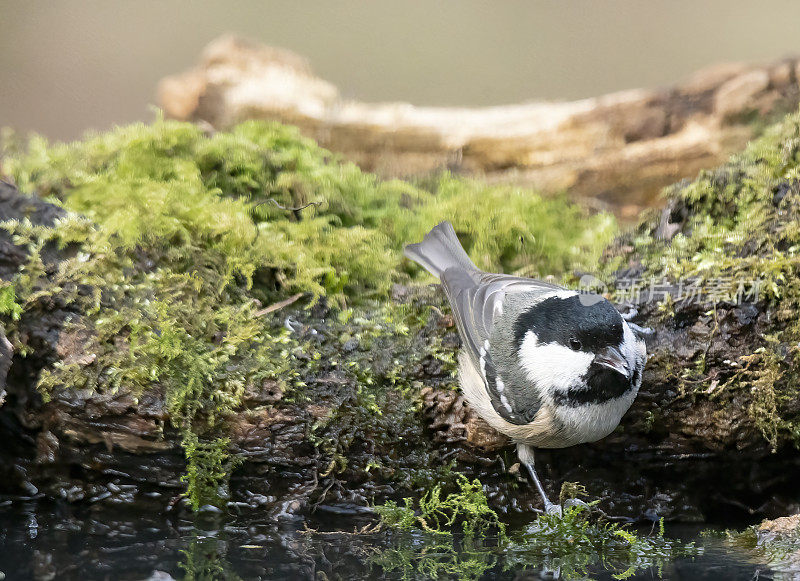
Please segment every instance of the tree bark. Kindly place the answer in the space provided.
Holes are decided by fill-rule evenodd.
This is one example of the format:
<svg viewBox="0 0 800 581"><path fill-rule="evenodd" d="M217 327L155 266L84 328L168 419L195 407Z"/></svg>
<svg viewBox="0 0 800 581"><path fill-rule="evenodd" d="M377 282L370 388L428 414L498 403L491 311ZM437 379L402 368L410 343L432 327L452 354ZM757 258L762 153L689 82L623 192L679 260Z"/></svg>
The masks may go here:
<svg viewBox="0 0 800 581"><path fill-rule="evenodd" d="M625 220L634 220L642 208L657 205L660 188L722 162L757 133L766 115L774 113L776 119L797 107L800 95L797 82L800 63L792 58L765 65L727 64L703 70L677 86L653 90L634 90L571 102L538 102L476 109L420 107L405 103L367 103L342 99L336 86L314 75L305 59L292 53L227 36L215 40L204 50L197 68L162 80L159 89L159 103L171 118L204 122L220 130L249 119L271 119L293 124L328 149L340 153L366 170L390 177L417 175L446 168L478 175L490 181L522 184L550 192L566 191L590 204L612 209Z"/></svg>
<svg viewBox="0 0 800 581"><path fill-rule="evenodd" d="M619 430L599 443L538 453L539 467L552 494L564 480L579 481L613 513L641 517L656 514L687 521L738 515L778 516L796 507L800 454L785 444L774 454L746 411L745 395L725 400L713 399L712 394L688 395L676 388L676 371L694 365L699 351L705 353L708 378L724 377L727 362L744 354L777 324L762 303L717 306L717 326L712 334L706 304L679 306L674 318L662 318L651 303L641 302L638 321L654 328L642 390ZM297 519L310 510L358 514L370 501L418 493L426 478L437 478L453 460L456 469L479 477L486 484L492 504L502 512L531 511L539 499L522 481L509 441L480 420L453 389L448 368L432 356L417 362L391 344L378 346L370 357L379 381L388 381L393 358L402 358L403 372L417 382L422 409L405 424L381 423L373 411L360 411L347 422L331 422L324 435L334 442L348 440L345 459L321 445L314 426L338 410L360 405L352 394L358 393L359 383L328 366L306 381L315 385L317 401L289 401L274 381L250 387L241 409L227 420L232 452L244 460L231 479L231 506L267 509L278 519ZM101 393L70 389L59 390L45 403L34 387L41 370L58 362L86 356L86 341L66 322L84 315L73 308L43 299L18 320L18 336L31 353L11 355L0 340L0 379L5 379L5 402L0 398L0 491L20 495L41 494L74 502L134 502L144 494L161 497L166 504L181 493L185 462L178 432L170 427L163 394L156 388L137 397L128 392ZM28 217L34 224L50 224L64 212L40 199L23 196L12 187L0 183L0 215L5 219ZM292 315L331 354L344 348L334 333L310 332L331 325L331 310L321 304L309 311L289 305L280 316ZM416 346L437 341L443 351L452 353L459 344L451 316L436 313L414 339ZM0 275L7 280L27 258L4 231L0 233ZM441 293L435 288L397 288L392 301L442 305ZM49 248L44 252L46 271L52 274L71 249ZM409 403L390 389L382 411L387 417ZM667 222L678 213L673 207L664 210ZM624 239L614 252L626 252Z"/></svg>

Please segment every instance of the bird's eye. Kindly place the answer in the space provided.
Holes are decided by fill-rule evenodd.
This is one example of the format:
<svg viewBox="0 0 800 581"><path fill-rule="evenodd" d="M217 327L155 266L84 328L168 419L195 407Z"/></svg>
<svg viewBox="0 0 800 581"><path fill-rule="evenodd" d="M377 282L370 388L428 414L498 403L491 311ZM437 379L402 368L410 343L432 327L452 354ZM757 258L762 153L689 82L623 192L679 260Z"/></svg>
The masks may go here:
<svg viewBox="0 0 800 581"><path fill-rule="evenodd" d="M577 351L581 349L582 345L580 341L577 338L573 337L571 338L570 339L569 344L571 349Z"/></svg>

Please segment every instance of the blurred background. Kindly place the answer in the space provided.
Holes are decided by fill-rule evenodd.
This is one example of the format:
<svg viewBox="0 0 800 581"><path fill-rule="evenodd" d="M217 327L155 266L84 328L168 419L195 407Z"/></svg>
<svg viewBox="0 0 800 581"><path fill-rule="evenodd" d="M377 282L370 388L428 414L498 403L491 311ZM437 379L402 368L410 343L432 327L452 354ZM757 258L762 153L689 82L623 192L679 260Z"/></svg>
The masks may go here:
<svg viewBox="0 0 800 581"><path fill-rule="evenodd" d="M628 88L666 86L709 64L725 61L771 61L800 52L800 3L788 0L769 0L756 3L676 0L649 2L630 0L563 2L506 1L493 3L467 0L440 2L406 0L402 2L310 1L177 2L0 0L0 126L10 126L21 132L35 131L56 139L75 139L87 129L105 129L116 123L152 118L151 106L159 79L194 65L204 45L224 32L234 32L271 46L287 48L309 59L316 74L337 86L343 97L367 101L405 101L420 105L482 106L545 99L566 100L598 95Z"/></svg>

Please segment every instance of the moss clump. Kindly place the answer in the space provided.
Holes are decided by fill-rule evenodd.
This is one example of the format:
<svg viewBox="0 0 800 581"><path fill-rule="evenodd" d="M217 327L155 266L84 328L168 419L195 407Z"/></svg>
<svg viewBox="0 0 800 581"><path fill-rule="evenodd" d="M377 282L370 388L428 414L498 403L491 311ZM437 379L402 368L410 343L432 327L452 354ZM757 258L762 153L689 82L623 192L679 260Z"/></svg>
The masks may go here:
<svg viewBox="0 0 800 581"><path fill-rule="evenodd" d="M83 214L103 228L98 243L113 252L145 245L162 258L169 246L171 257L191 266L210 253L222 255L227 272L249 279L260 269L271 269L273 289L289 291L309 291L333 296L385 290L398 272L403 244L421 238L435 223L448 218L467 236L468 249L482 266L512 269L533 265L544 274L559 274L572 267L590 265L616 230L613 219L606 215L588 216L562 199L545 200L527 189L488 186L444 174L423 187L397 180L383 181L351 164L340 163L290 126L250 121L225 132L208 136L192 124L158 121L152 125L132 125L73 144L49 146L42 138L33 139L25 155L8 159L4 165L21 190L61 199L67 209Z"/></svg>
<svg viewBox="0 0 800 581"><path fill-rule="evenodd" d="M23 310L21 305L17 301L14 287L9 285L0 289L0 314L10 318L14 321L18 320Z"/></svg>
<svg viewBox="0 0 800 581"><path fill-rule="evenodd" d="M228 475L237 462L236 458L231 459L227 453L229 442L228 438L220 438L207 442L200 441L195 433L186 431L182 444L184 448L187 460L187 473L182 477L187 486L189 502L194 510L198 510L202 506L209 504L215 505L221 500L229 497L228 491L218 489L226 484Z"/></svg>
<svg viewBox="0 0 800 581"><path fill-rule="evenodd" d="M418 502L418 512L414 508L414 502L409 498L405 498L403 507L389 500L383 505L374 508L385 525L403 530L410 530L417 528L423 531L438 534L450 535L452 527L459 523L463 533L466 537L485 536L491 527L497 531L498 538L503 540L507 539L505 526L494 511L489 506L480 481L476 479L472 481L458 473L456 483L459 490L442 497L442 485L438 484L428 491Z"/></svg>
<svg viewBox="0 0 800 581"><path fill-rule="evenodd" d="M761 524L749 527L741 531L705 531L701 534L707 537L719 539L729 548L749 554L750 558L758 562L765 563L779 575L787 574L789 578L797 573L800 563L800 518L797 514L772 520L765 520Z"/></svg>
<svg viewBox="0 0 800 581"><path fill-rule="evenodd" d="M336 421L321 419L310 437L332 457L341 457L364 419L340 404L352 400L358 413L378 414L386 406L400 410L414 406L398 362L385 362L380 372L361 348L342 358L327 350L324 362L313 341L260 309L295 292L345 308L337 331L357 335L361 345L387 345L384 321L377 324L362 306L372 299L384 299L391 285L419 271L401 259L402 244L419 238L437 222L449 218L464 235L468 248L482 266L511 270L533 263L541 273L559 274L570 268L591 264L614 231L613 219L603 215L588 216L563 200L545 200L530 191L483 185L444 174L423 184L383 180L337 160L289 126L251 121L223 133L207 134L190 124L158 120L150 125L130 125L74 143L50 145L40 138L31 139L27 150L7 154L2 167L23 192L41 195L68 210L52 227L35 226L25 219L3 224L15 242L28 250L29 258L2 292L3 322L20 352L32 349L14 331L14 317L35 316L55 303L73 313L62 331L78 338L91 356L47 363L37 385L45 399L71 389L159 394L166 402L171 424L180 430L187 454L189 495L195 505L208 501L209 493L224 484L230 464L224 444L226 416L241 407L244 391L269 379L296 390L286 398L308 402L321 394L313 375L341 364L360 387L331 394ZM61 258L54 266L51 250L61 249ZM415 331L425 322L417 316Z"/></svg>
<svg viewBox="0 0 800 581"><path fill-rule="evenodd" d="M673 378L686 394L710 393L723 405L732 401L746 401L751 419L774 449L781 440L792 440L800 446L800 411L796 404L800 395L800 384L796 371L800 358L800 318L796 317L800 306L800 114L793 113L720 168L702 172L696 180L666 189L667 211L645 223L620 245L628 250L605 264L608 274L635 260L645 294L651 281L672 287L673 293L680 293L660 305L661 320L672 320L676 329L701 316L707 348L696 356L694 368L684 370ZM727 313L740 303L752 304L765 314L764 333L755 333L744 354L732 363L723 361L731 356L712 350L713 341L729 341L728 332L721 313ZM617 298L628 295L629 288L617 288ZM735 340L728 348L729 353L736 351Z"/></svg>
<svg viewBox="0 0 800 581"><path fill-rule="evenodd" d="M386 572L399 572L404 579L455 576L464 579L477 579L491 570L518 570L533 567L559 570L563 579L585 578L600 571L613 573L614 578L626 579L642 568L661 567L678 557L698 554L694 545L664 538L664 523L660 520L658 534L644 536L619 524L606 522L592 510L591 505L579 504L565 508L562 515L541 515L525 529L509 533L497 516L487 505L480 482L460 475L457 482L459 489L443 497L438 486L425 495L416 506L410 499L405 499L403 507L390 502L375 508L386 526L404 532L416 532L416 536L396 538L397 546L381 553L372 560ZM462 533L453 536L453 529L459 523ZM428 537L425 543L419 543L419 535ZM488 534L491 529L497 532L493 535Z"/></svg>

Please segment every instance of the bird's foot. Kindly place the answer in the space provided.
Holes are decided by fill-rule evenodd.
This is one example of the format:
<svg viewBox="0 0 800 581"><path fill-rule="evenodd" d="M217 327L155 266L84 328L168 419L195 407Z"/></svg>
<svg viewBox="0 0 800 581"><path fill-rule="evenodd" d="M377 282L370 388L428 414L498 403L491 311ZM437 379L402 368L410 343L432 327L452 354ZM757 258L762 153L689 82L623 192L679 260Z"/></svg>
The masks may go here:
<svg viewBox="0 0 800 581"><path fill-rule="evenodd" d="M563 516L563 510L561 505L553 503L549 501L545 501L545 513L549 515L557 515L559 518Z"/></svg>
<svg viewBox="0 0 800 581"><path fill-rule="evenodd" d="M576 498L570 498L565 500L563 504L558 504L546 501L544 509L545 514L551 514L556 515L559 517L563 517L563 511L577 506L588 507L588 503Z"/></svg>
<svg viewBox="0 0 800 581"><path fill-rule="evenodd" d="M570 498L564 501L564 508L571 508L577 506L586 507L590 506L585 502L577 498Z"/></svg>

